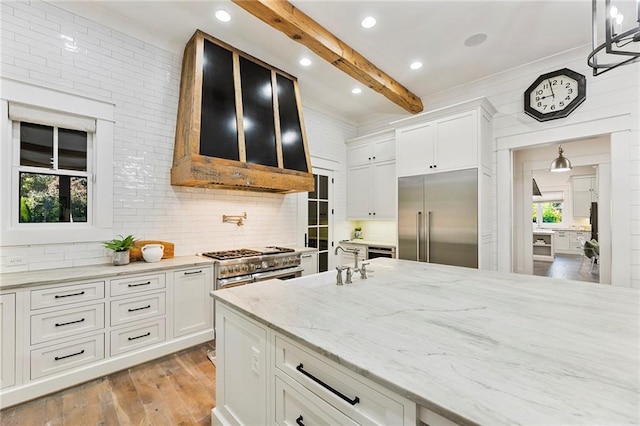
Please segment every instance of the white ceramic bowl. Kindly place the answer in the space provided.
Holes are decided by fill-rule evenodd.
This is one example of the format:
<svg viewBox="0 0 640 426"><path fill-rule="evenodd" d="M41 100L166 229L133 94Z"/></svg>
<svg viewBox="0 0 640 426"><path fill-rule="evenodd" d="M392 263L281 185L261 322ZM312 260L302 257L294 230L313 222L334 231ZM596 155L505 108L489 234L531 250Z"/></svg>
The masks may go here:
<svg viewBox="0 0 640 426"><path fill-rule="evenodd" d="M164 253L164 246L160 244L149 244L144 246L143 246L141 250L144 260L151 263L160 261Z"/></svg>

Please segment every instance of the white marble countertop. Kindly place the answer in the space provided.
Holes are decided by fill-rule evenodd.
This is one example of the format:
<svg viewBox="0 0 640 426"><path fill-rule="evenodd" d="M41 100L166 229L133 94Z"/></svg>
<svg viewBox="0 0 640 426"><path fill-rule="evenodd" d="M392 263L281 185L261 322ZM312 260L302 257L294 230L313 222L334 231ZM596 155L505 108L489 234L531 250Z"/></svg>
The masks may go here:
<svg viewBox="0 0 640 426"><path fill-rule="evenodd" d="M17 288L82 280L88 280L140 273L147 273L182 267L209 265L214 263L213 259L199 256L179 256L168 259L163 259L159 262L149 263L142 261L132 262L128 265L116 266L109 264L90 265L78 267L42 270L25 272L6 273L0 274L0 290L5 290Z"/></svg>
<svg viewBox="0 0 640 426"><path fill-rule="evenodd" d="M395 247L395 243L391 242L385 242L372 240L360 239L352 239L350 240L341 240L340 243L354 244L358 244L370 246Z"/></svg>
<svg viewBox="0 0 640 426"><path fill-rule="evenodd" d="M266 281L211 293L217 300L230 305L285 335L431 410L459 423L495 425L535 424L540 425L627 425L640 423L640 323L640 295L637 290L596 284L379 258L372 261L370 279L354 279L354 285L335 286L335 270L289 281Z"/></svg>
<svg viewBox="0 0 640 426"><path fill-rule="evenodd" d="M556 231L549 229L534 229L533 232L534 235L551 235L555 234Z"/></svg>

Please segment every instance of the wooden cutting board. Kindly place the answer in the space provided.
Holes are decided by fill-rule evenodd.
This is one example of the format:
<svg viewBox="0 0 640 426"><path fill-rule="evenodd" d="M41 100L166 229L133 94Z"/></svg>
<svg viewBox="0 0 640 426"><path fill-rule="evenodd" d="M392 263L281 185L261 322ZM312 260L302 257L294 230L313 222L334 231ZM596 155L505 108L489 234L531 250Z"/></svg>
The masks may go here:
<svg viewBox="0 0 640 426"><path fill-rule="evenodd" d="M142 247L148 244L162 244L164 247L164 253L161 259L174 258L174 244L169 242L164 241L148 240L139 240L134 242L134 247L130 251L130 261L143 261L142 250L141 252Z"/></svg>

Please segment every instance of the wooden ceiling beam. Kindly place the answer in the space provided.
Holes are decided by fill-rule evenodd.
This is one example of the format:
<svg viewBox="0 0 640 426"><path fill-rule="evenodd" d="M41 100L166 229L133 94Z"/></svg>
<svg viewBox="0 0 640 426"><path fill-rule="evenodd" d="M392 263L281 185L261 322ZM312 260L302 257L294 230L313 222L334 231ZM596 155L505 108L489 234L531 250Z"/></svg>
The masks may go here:
<svg viewBox="0 0 640 426"><path fill-rule="evenodd" d="M295 41L304 45L316 54L363 84L380 93L396 104L411 113L419 113L424 109L421 99L411 92L348 45L342 41L306 14L285 0L232 0L232 2L274 28L282 32Z"/></svg>

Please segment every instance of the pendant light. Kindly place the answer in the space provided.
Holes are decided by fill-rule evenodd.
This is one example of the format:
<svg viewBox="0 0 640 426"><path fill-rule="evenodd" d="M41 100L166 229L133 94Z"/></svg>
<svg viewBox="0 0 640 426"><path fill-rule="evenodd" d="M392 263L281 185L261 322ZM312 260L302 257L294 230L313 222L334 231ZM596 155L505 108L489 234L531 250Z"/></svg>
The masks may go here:
<svg viewBox="0 0 640 426"><path fill-rule="evenodd" d="M572 168L571 164L569 160L563 156L563 150L560 145L559 150L559 154L557 158L553 160L550 166L550 172L563 172L571 170Z"/></svg>

